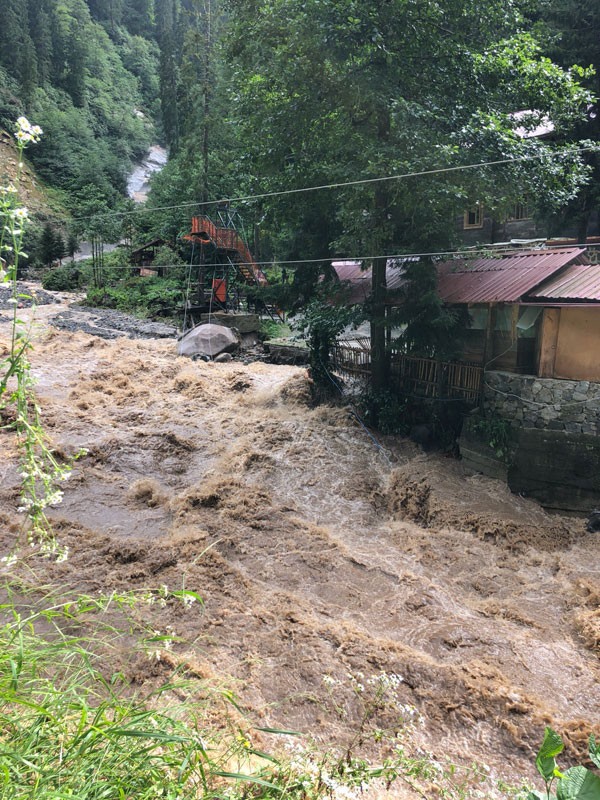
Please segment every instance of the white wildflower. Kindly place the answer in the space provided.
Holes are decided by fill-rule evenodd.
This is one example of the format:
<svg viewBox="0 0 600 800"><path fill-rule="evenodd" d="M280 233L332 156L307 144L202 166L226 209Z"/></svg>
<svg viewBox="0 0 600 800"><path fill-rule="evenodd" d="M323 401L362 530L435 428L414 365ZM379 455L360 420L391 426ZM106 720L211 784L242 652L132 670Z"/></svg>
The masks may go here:
<svg viewBox="0 0 600 800"><path fill-rule="evenodd" d="M32 126L26 117L22 116L18 118L16 123L17 129L15 133L15 137L20 144L25 144L38 141L43 132L40 126Z"/></svg>
<svg viewBox="0 0 600 800"><path fill-rule="evenodd" d="M5 563L7 568L11 568L17 562L17 558L15 554L10 554L12 555L2 557L0 560L3 563Z"/></svg>
<svg viewBox="0 0 600 800"><path fill-rule="evenodd" d="M19 207L14 209L10 212L13 219L17 221L22 222L28 219L28 209L25 207Z"/></svg>

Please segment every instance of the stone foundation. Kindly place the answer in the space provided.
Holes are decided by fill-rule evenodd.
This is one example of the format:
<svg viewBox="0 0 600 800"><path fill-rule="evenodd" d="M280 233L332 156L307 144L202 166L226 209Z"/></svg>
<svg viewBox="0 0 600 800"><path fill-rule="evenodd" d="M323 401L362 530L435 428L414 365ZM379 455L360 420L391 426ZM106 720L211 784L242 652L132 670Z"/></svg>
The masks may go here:
<svg viewBox="0 0 600 800"><path fill-rule="evenodd" d="M533 428L549 431L562 431L572 434L584 434L592 436L600 436L600 383L540 378L503 372L485 372L484 409L486 415L492 415L508 420L514 428Z"/></svg>
<svg viewBox="0 0 600 800"><path fill-rule="evenodd" d="M466 416L459 444L465 470L505 479L513 492L534 498L546 507L589 513L594 507L600 507L600 383L547 379L502 372L488 372L485 376L483 410ZM501 448L490 443L498 436L498 423L507 423Z"/></svg>

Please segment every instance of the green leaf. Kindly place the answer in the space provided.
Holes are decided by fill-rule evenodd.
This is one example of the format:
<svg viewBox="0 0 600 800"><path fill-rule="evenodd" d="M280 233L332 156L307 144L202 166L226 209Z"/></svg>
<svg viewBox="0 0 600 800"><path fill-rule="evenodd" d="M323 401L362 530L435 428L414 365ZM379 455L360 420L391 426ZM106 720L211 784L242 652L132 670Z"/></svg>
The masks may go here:
<svg viewBox="0 0 600 800"><path fill-rule="evenodd" d="M190 742L191 738L181 736L163 733L157 731L121 728L113 728L107 732L111 735L144 738L167 742Z"/></svg>
<svg viewBox="0 0 600 800"><path fill-rule="evenodd" d="M274 790L280 793L283 791L281 787L257 777L256 776L239 773L220 771L215 771L211 774L221 777L247 782L254 783Z"/></svg>
<svg viewBox="0 0 600 800"><path fill-rule="evenodd" d="M280 735L295 736L300 736L304 735L301 732L281 729L268 727L261 727L255 726L254 729L262 732L276 734Z"/></svg>
<svg viewBox="0 0 600 800"><path fill-rule="evenodd" d="M589 741L589 757L592 762L596 766L600 768L600 745L596 741L594 734L590 734Z"/></svg>
<svg viewBox="0 0 600 800"><path fill-rule="evenodd" d="M558 733L549 727L546 727L543 741L536 759L536 766L540 774L546 782L551 781L555 776L556 765L555 756L562 752L564 745L562 740Z"/></svg>
<svg viewBox="0 0 600 800"><path fill-rule="evenodd" d="M526 800L555 800L555 795L544 792L540 792L536 790L533 790L528 793Z"/></svg>
<svg viewBox="0 0 600 800"><path fill-rule="evenodd" d="M600 778L589 770L582 766L579 766L568 769L564 776L557 784L557 800L600 800Z"/></svg>

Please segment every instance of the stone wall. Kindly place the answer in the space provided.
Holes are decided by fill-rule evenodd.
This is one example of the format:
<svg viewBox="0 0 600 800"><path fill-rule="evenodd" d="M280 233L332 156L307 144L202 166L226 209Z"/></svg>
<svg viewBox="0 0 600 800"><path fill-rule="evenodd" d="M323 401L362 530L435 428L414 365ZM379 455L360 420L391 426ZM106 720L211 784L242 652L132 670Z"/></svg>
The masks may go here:
<svg viewBox="0 0 600 800"><path fill-rule="evenodd" d="M484 413L507 419L514 428L532 428L550 431L563 431L567 433L600 436L600 383L540 378L503 372L486 372L484 392Z"/></svg>
<svg viewBox="0 0 600 800"><path fill-rule="evenodd" d="M486 373L483 409L473 412L465 418L459 444L464 466L467 471L475 471L506 480L512 492L532 497L547 507L589 513L594 507L600 507L600 383L547 379L496 371ZM503 432L505 440L500 449L493 442L498 420L504 420L511 426Z"/></svg>

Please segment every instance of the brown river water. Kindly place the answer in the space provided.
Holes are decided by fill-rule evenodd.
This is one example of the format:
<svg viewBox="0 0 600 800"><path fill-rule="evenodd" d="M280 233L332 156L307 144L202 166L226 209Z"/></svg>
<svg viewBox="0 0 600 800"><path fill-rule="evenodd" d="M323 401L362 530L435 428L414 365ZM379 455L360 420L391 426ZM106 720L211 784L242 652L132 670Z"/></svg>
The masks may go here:
<svg viewBox="0 0 600 800"><path fill-rule="evenodd" d="M582 755L590 730L600 731L600 535L585 532L583 520L552 515L493 480L463 474L460 462L423 452L409 441L387 437L379 450L343 407L310 407L310 385L304 369L263 364L208 364L177 357L173 340L108 340L47 328L44 322L58 307L39 309L32 359L46 425L59 453L87 448L53 514L59 539L70 547L69 560L58 565L45 560L38 566L44 581L90 593L160 586L194 589L205 603L186 613L168 606L153 623L168 626L182 639L171 658L187 658L202 678L230 680L242 702L259 723L309 733L321 747L346 746L364 713L349 676L401 675L399 698L422 714L418 744L454 759L484 761L498 774L533 776L530 762L548 723L567 741L567 761ZM19 527L16 467L10 434L0 432L0 525L4 550L11 548ZM138 683L157 675L142 663L125 659L118 665ZM9 329L0 323L0 346ZM332 705L332 681L340 695Z"/></svg>

